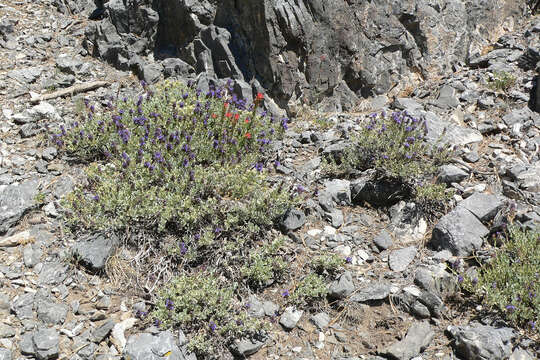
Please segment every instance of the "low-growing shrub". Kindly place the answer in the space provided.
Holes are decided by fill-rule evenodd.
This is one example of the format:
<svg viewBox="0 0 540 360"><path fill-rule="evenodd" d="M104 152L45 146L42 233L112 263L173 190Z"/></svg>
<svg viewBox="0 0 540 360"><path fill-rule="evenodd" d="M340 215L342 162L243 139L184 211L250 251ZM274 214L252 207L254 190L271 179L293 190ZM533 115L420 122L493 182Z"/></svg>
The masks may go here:
<svg viewBox="0 0 540 360"><path fill-rule="evenodd" d="M499 72L495 71L492 80L488 82L488 85L491 89L499 91L506 92L514 86L516 82L516 77L509 73L504 71Z"/></svg>
<svg viewBox="0 0 540 360"><path fill-rule="evenodd" d="M296 305L312 305L315 301L320 300L326 296L328 292L328 287L323 277L319 275L311 273L306 276L301 280L293 291L288 298L290 302Z"/></svg>
<svg viewBox="0 0 540 360"><path fill-rule="evenodd" d="M284 240L282 236L273 241L262 246L251 253L247 262L242 268L241 271L242 275L247 278L249 284L255 287L264 287L277 278L285 271L286 265L282 255Z"/></svg>
<svg viewBox="0 0 540 360"><path fill-rule="evenodd" d="M220 349L224 344L228 345L234 340L245 336L250 337L261 333L265 328L264 323L247 315L246 308L235 301L235 289L230 286L224 286L217 276L211 273L204 272L188 275L181 275L172 280L160 291L156 301L156 305L150 316L155 319L155 324L162 328L179 327L183 330L193 334L188 345L190 350L200 355L211 354Z"/></svg>
<svg viewBox="0 0 540 360"><path fill-rule="evenodd" d="M462 287L480 297L485 304L502 312L507 319L530 330L537 331L540 318L540 231L526 230L511 225L508 232L500 235L502 246L498 249L494 258L488 263L482 266L476 277L464 276L459 277Z"/></svg>
<svg viewBox="0 0 540 360"><path fill-rule="evenodd" d="M228 252L236 252L256 237L260 237L293 203L289 191L280 184L271 184L267 179L266 163L270 161L270 145L287 127L287 118L278 121L257 110L263 99L260 93L253 104L249 105L230 94L227 87L212 90L205 94L190 85L167 81L134 100L125 98L115 104L109 103L101 114L87 102L88 115L85 121L73 123L69 130L63 129L53 136L53 141L70 155L91 163L87 168L88 186L80 186L67 198L65 205L68 210L68 224L85 229L141 229L172 233L180 238L175 254L192 262L200 262L209 257L216 259ZM233 262L241 257L228 256Z"/></svg>
<svg viewBox="0 0 540 360"><path fill-rule="evenodd" d="M345 149L343 155L336 159L327 160L325 168L328 173L344 176L369 169L376 169L379 179L390 179L410 188L414 197L423 202L430 201L436 202L449 199L450 195L446 193L443 185L431 183L440 165L448 162L451 152L448 146L437 143L432 145L426 140L427 128L426 122L413 117L405 111L388 113L384 112L370 115L368 122L360 131L351 137L352 145Z"/></svg>
<svg viewBox="0 0 540 360"><path fill-rule="evenodd" d="M319 274L333 274L342 268L345 263L345 259L341 256L337 254L333 253L326 254L322 254L317 256L312 260L311 265L315 271Z"/></svg>

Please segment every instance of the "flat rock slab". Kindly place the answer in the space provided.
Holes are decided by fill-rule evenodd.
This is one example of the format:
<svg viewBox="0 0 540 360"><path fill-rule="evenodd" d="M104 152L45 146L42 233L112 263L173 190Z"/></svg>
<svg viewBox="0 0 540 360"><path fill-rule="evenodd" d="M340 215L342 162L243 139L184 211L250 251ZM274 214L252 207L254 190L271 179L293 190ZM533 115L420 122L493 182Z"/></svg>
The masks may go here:
<svg viewBox="0 0 540 360"><path fill-rule="evenodd" d="M337 299L342 299L348 296L353 293L354 289L354 284L352 278L352 274L348 271L347 271L341 275L338 280L332 282L329 288L329 297Z"/></svg>
<svg viewBox="0 0 540 360"><path fill-rule="evenodd" d="M118 239L114 236L108 237L103 234L94 234L76 243L73 248L73 254L79 258L82 265L92 272L99 272L104 270L107 260L114 252L118 243Z"/></svg>
<svg viewBox="0 0 540 360"><path fill-rule="evenodd" d="M408 266L414 259L417 253L416 247L412 246L409 247L393 251L390 253L388 263L389 261L389 266L391 270L399 272L404 271Z"/></svg>
<svg viewBox="0 0 540 360"><path fill-rule="evenodd" d="M428 322L419 322L412 325L409 329L404 339L389 346L389 348L382 354L391 359L400 360L410 360L425 350L432 340L435 334Z"/></svg>
<svg viewBox="0 0 540 360"><path fill-rule="evenodd" d="M0 192L0 234L7 232L9 228L16 224L24 214L35 206L35 199L39 191L39 180L29 180L17 185L8 185L4 190Z"/></svg>
<svg viewBox="0 0 540 360"><path fill-rule="evenodd" d="M282 230L287 231L292 231L296 230L300 228L304 225L306 221L306 217L304 213L300 210L296 209L290 209L283 216L281 224Z"/></svg>
<svg viewBox="0 0 540 360"><path fill-rule="evenodd" d="M485 222L492 220L500 209L504 206L504 200L500 197L495 195L482 193L475 193L459 203L458 206L463 207L468 210L477 217L480 221Z"/></svg>
<svg viewBox="0 0 540 360"><path fill-rule="evenodd" d="M508 358L512 352L512 340L516 335L513 329L509 328L497 328L490 326L449 326L448 331L454 339L453 346L456 354L466 359L473 360L502 360Z"/></svg>
<svg viewBox="0 0 540 360"><path fill-rule="evenodd" d="M238 356L244 358L254 354L261 349L265 345L265 341L254 339L243 339L236 341L231 348L232 352Z"/></svg>
<svg viewBox="0 0 540 360"><path fill-rule="evenodd" d="M189 353L186 348L184 341L179 340L184 337L183 332L177 339L169 330L155 335L144 333L136 334L129 337L123 354L124 358L132 360L169 360L173 359L178 360L196 360L195 354Z"/></svg>
<svg viewBox="0 0 540 360"><path fill-rule="evenodd" d="M351 297L351 301L359 302L363 302L378 301L386 299L390 295L391 291L391 286L388 284L383 284L379 283L365 287L353 295Z"/></svg>
<svg viewBox="0 0 540 360"><path fill-rule="evenodd" d="M454 256L467 256L471 255L473 251L480 249L483 243L483 237L487 235L489 231L477 218L476 216L464 207L457 207L453 211L441 218L435 227L432 233L431 244L436 250L450 250Z"/></svg>
<svg viewBox="0 0 540 360"><path fill-rule="evenodd" d="M280 318L279 322L284 328L288 330L292 330L296 325L300 319L303 314L303 310L297 310L293 307L287 307L284 312Z"/></svg>
<svg viewBox="0 0 540 360"><path fill-rule="evenodd" d="M54 359L58 357L59 353L59 335L57 331L52 328L46 328L44 329L40 329L35 332L32 337L32 341L34 346L34 352L37 359L42 360Z"/></svg>

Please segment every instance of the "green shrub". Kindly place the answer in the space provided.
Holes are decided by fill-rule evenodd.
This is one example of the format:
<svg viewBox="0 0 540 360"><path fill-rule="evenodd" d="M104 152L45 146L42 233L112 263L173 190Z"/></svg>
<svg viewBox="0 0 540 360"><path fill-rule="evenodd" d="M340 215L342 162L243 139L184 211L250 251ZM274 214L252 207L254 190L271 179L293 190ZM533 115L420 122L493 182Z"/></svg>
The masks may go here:
<svg viewBox="0 0 540 360"><path fill-rule="evenodd" d="M265 244L258 249L252 251L246 264L242 267L241 272L251 285L257 287L262 287L269 284L273 280L279 277L284 271L286 267L286 264L281 253L284 245L284 239L281 237L272 242Z"/></svg>
<svg viewBox="0 0 540 360"><path fill-rule="evenodd" d="M70 155L91 163L87 168L88 185L78 187L66 200L64 204L68 211L67 222L75 228L122 230L128 228L172 233L181 238L175 253L192 261L203 261L210 255L215 258L228 252L240 250L247 243L261 236L293 203L287 189L281 185L269 183L266 167L271 155L270 145L287 127L287 119L276 121L256 111L263 99L261 94L247 110L245 103L230 95L227 88L216 89L203 94L191 86L167 81L134 100L124 99L115 104L109 103L101 114L87 103L88 115L86 121L72 124L71 128L53 136L53 140ZM232 260L243 261L238 257L232 256Z"/></svg>
<svg viewBox="0 0 540 360"><path fill-rule="evenodd" d="M530 330L538 331L538 323L540 316L540 231L524 230L516 226L511 226L507 233L500 234L498 240L502 240L502 246L498 249L494 258L488 263L482 266L477 276L473 278L469 276L459 277L463 287L467 290L474 293L480 297L486 305L494 307L503 313L507 319Z"/></svg>
<svg viewBox="0 0 540 360"><path fill-rule="evenodd" d="M323 298L327 295L328 289L323 277L316 274L309 274L302 279L289 297L289 301L294 304L299 305L312 305L314 302Z"/></svg>
<svg viewBox="0 0 540 360"><path fill-rule="evenodd" d="M487 83L489 87L494 90L506 92L514 86L516 82L516 77L509 73L504 71L499 72L495 71L493 77L494 78Z"/></svg>
<svg viewBox="0 0 540 360"><path fill-rule="evenodd" d="M161 328L179 327L183 330L193 334L189 343L190 350L200 355L211 354L217 350L225 344L230 344L232 340L246 336L254 336L264 330L264 323L248 316L246 309L235 301L235 288L228 286L223 286L218 278L213 274L204 272L190 275L181 275L171 281L160 291L156 301L156 305L150 316L155 319L155 323Z"/></svg>
<svg viewBox="0 0 540 360"><path fill-rule="evenodd" d="M370 115L369 122L356 134L352 136L352 145L348 147L340 158L327 160L325 168L327 172L343 176L370 169L376 169L379 179L390 179L409 187L414 197L422 201L434 201L447 200L450 196L444 192L444 185L430 185L431 181L435 176L440 165L448 162L451 152L448 146L437 143L433 145L428 143L426 139L427 128L425 123L403 111L399 112L375 114Z"/></svg>
<svg viewBox="0 0 540 360"><path fill-rule="evenodd" d="M329 253L327 254L323 254L315 257L312 261L311 265L315 271L319 274L327 273L328 274L333 274L342 268L345 263L345 259L341 256L337 254L333 253Z"/></svg>

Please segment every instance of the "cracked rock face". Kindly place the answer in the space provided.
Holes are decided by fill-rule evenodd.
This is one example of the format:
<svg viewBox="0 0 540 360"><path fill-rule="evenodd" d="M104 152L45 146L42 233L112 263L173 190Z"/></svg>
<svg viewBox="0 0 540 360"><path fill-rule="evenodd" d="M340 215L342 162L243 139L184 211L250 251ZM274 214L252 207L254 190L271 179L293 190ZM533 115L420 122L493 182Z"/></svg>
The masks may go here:
<svg viewBox="0 0 540 360"><path fill-rule="evenodd" d="M509 1L499 0L491 2L454 0L442 6L426 0L385 1L374 3L370 2L335 0L330 7L324 0L313 0L306 3L289 0L257 0L240 3L232 0L216 1L169 1L145 0L142 6L127 5L119 1L109 1L105 6L111 16L98 24L91 25L87 32L87 46L93 54L107 60L119 68L127 68L131 57L155 50L162 58L178 57L197 70L221 77L229 77L248 81L256 77L282 107L291 101L306 100L314 103L320 93L333 100L319 102L328 111L346 111L356 104L360 97L383 94L392 89L405 87L403 79L413 81L448 70L454 62L465 62L481 55L483 48L501 35L505 29L511 29L525 8L525 1ZM458 105L452 89L447 86L439 98L440 107L446 108ZM135 42L129 39L132 33L140 39Z"/></svg>

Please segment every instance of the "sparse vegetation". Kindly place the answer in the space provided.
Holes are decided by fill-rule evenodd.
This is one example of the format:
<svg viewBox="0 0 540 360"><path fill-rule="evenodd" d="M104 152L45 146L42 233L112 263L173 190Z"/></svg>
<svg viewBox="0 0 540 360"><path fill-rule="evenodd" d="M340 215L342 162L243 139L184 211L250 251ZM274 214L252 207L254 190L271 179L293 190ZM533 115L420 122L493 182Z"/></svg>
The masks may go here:
<svg viewBox="0 0 540 360"><path fill-rule="evenodd" d="M328 291L327 285L323 277L319 275L311 273L307 275L299 282L297 286L289 297L290 302L296 305L312 305L314 302L323 298L327 295Z"/></svg>
<svg viewBox="0 0 540 360"><path fill-rule="evenodd" d="M156 307L150 315L154 320L155 324L163 328L178 327L195 335L190 340L189 347L192 351L200 355L211 354L226 344L230 344L233 339L245 336L254 336L264 331L264 322L248 317L246 308L235 301L235 287L223 285L221 280L215 274L204 272L195 274L178 276L174 279L160 291L156 301Z"/></svg>
<svg viewBox="0 0 540 360"><path fill-rule="evenodd" d="M511 74L507 72L504 71L500 72L494 72L492 79L488 81L488 86L492 89L496 91L506 92L510 90L514 86L516 82L516 77Z"/></svg>
<svg viewBox="0 0 540 360"><path fill-rule="evenodd" d="M337 254L333 253L329 253L327 254L323 254L315 257L312 262L311 265L315 271L319 274L333 274L337 272L342 268L345 263L345 259Z"/></svg>
<svg viewBox="0 0 540 360"><path fill-rule="evenodd" d="M538 326L540 319L540 250L540 231L526 230L522 229L517 226L511 226L507 232L497 234L502 245L497 251L495 256L487 264L483 264L477 275L469 276L460 276L459 279L464 289L476 295L481 302L499 311L509 320L515 324L531 331L538 332Z"/></svg>
<svg viewBox="0 0 540 360"><path fill-rule="evenodd" d="M359 170L375 169L379 179L390 179L410 188L414 198L423 204L429 203L442 202L449 199L451 194L446 192L444 185L433 184L432 181L440 165L447 163L450 157L451 152L448 146L431 145L426 140L427 128L425 123L403 111L390 113L372 114L368 122L359 133L352 137L352 146L348 147L339 159L328 159L326 166L326 172L344 176Z"/></svg>

